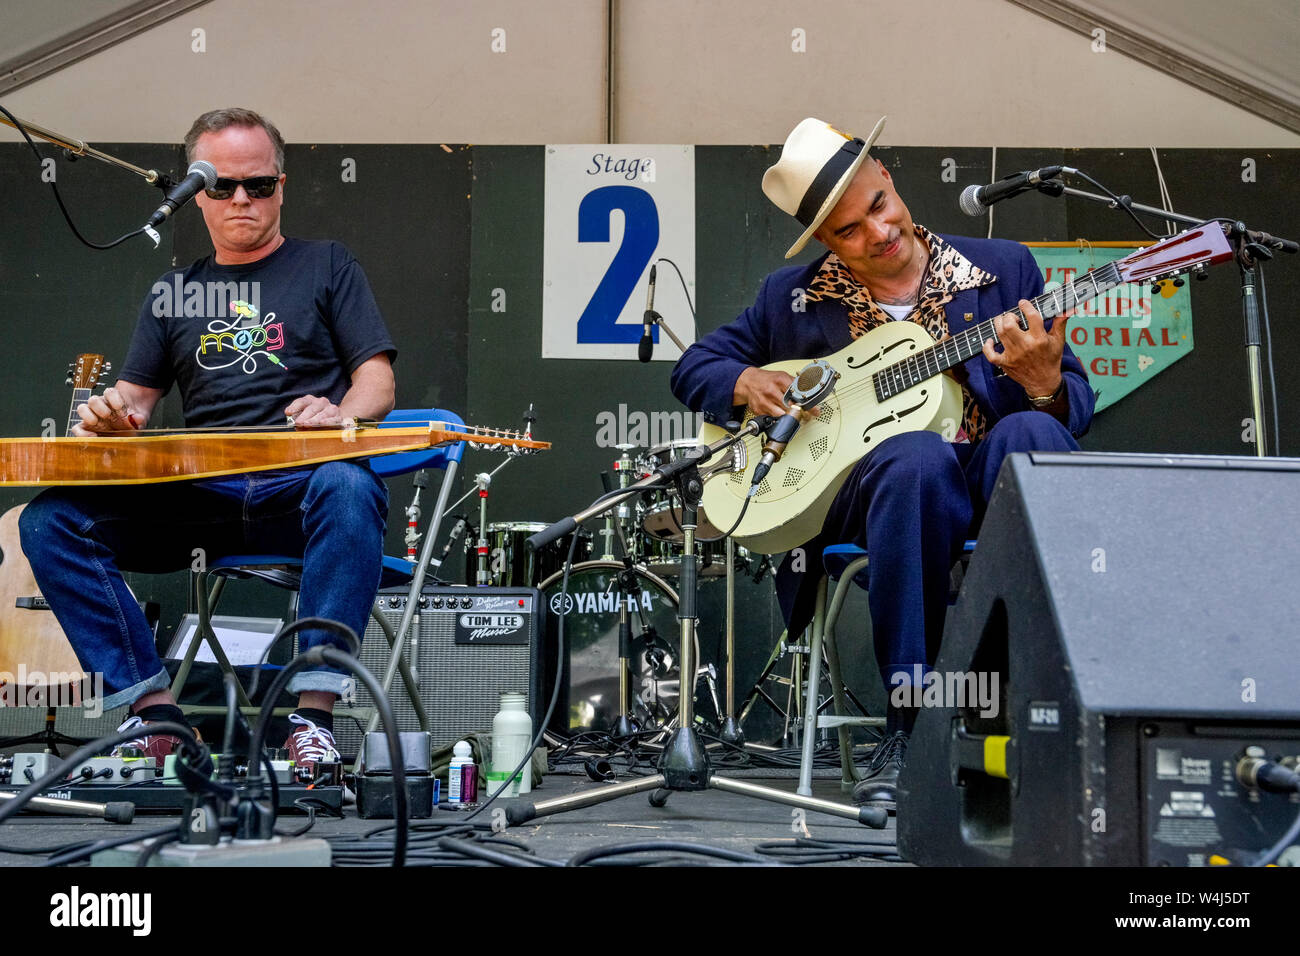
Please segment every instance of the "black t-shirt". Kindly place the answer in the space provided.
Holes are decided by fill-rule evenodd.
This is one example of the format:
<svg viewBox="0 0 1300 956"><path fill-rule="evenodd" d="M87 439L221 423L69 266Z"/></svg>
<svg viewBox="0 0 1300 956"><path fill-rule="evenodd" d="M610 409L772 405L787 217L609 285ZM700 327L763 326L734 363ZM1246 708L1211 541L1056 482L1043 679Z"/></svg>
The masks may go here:
<svg viewBox="0 0 1300 956"><path fill-rule="evenodd" d="M120 378L135 384L168 391L174 383L180 388L186 424L191 427L282 425L287 404L305 394L326 397L337 404L351 385L350 375L361 363L382 352L394 360L396 351L360 265L347 249L337 242L287 239L272 254L254 263L219 266L211 256L165 275L156 282L145 300Z"/></svg>

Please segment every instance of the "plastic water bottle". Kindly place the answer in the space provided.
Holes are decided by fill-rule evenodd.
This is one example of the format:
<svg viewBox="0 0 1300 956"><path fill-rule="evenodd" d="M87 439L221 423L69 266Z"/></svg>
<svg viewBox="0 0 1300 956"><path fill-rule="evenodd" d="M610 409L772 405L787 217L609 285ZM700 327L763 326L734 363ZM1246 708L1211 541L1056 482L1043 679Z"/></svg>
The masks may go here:
<svg viewBox="0 0 1300 956"><path fill-rule="evenodd" d="M490 791L495 792L528 753L533 731L531 719L527 711L527 695L515 692L505 692L500 695L500 710L494 718L492 728L492 754L488 777ZM531 760L529 760L508 788L500 794L504 797L511 797L531 792Z"/></svg>

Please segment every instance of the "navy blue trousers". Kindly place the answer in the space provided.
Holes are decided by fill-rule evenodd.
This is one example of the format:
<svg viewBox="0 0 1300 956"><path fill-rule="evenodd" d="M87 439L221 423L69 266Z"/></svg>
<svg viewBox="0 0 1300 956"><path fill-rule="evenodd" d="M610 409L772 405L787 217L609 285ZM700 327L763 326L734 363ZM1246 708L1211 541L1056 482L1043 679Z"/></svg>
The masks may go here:
<svg viewBox="0 0 1300 956"><path fill-rule="evenodd" d="M819 536L787 556L778 574L778 596L792 635L802 630L812 618L822 568L821 551L831 544L854 543L868 550L870 556L868 597L877 663L887 690L895 673L906 675L909 684L914 665L931 666L938 653L948 601L951 569L967 538L975 536L1004 458L1015 451L1079 451L1078 443L1063 425L1046 413L1028 410L1001 418L978 445L950 444L934 432L913 431L890 438L860 460L837 495Z"/></svg>

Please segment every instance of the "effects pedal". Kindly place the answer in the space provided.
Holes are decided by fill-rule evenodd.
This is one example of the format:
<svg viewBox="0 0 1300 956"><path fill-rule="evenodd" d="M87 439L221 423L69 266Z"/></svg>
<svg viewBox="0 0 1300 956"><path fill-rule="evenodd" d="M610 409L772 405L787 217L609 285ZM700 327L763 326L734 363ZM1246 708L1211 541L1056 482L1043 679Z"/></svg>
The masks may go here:
<svg viewBox="0 0 1300 956"><path fill-rule="evenodd" d="M81 785L111 785L116 786L127 783L153 783L160 774L156 759L152 757L95 757L89 759L70 773L66 783Z"/></svg>

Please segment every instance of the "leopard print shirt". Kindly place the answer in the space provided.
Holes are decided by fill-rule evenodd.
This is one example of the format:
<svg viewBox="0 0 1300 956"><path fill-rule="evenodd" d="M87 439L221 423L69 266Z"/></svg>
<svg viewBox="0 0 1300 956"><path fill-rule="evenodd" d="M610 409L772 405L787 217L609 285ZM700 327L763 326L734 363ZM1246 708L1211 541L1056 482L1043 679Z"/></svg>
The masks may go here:
<svg viewBox="0 0 1300 956"><path fill-rule="evenodd" d="M949 336L944 307L958 291L984 286L996 280L995 276L976 266L938 236L923 226L915 225L916 234L929 250L927 273L922 283L918 302L906 320L921 324L937 342ZM852 338L857 339L884 322L893 321L893 317L876 303L867 288L859 283L848 267L832 252L827 258L805 292L806 301L841 300L846 307ZM987 433L988 423L965 382L965 369L958 365L952 372L961 385L963 398L963 422L953 442L977 442Z"/></svg>

